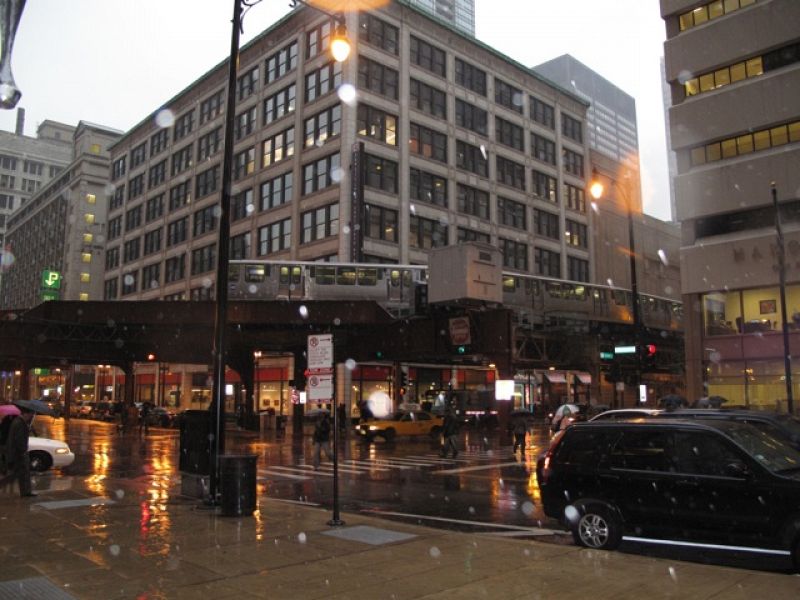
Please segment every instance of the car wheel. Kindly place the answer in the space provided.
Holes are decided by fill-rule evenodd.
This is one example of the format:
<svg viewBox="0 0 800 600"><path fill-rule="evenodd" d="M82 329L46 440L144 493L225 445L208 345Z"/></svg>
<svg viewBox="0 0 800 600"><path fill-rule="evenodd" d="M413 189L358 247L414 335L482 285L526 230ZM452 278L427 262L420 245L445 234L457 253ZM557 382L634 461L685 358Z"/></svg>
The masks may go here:
<svg viewBox="0 0 800 600"><path fill-rule="evenodd" d="M32 471L43 472L49 469L52 465L52 459L48 453L41 451L34 451L29 453L30 463L30 467Z"/></svg>
<svg viewBox="0 0 800 600"><path fill-rule="evenodd" d="M587 505L580 510L581 514L577 522L571 524L573 538L577 544L590 548L596 549L613 550L617 548L621 542L622 533L620 520L610 508L600 505Z"/></svg>
<svg viewBox="0 0 800 600"><path fill-rule="evenodd" d="M389 441L395 440L394 439L396 435L396 431L392 428L388 428L383 434L383 436L386 442L391 442Z"/></svg>

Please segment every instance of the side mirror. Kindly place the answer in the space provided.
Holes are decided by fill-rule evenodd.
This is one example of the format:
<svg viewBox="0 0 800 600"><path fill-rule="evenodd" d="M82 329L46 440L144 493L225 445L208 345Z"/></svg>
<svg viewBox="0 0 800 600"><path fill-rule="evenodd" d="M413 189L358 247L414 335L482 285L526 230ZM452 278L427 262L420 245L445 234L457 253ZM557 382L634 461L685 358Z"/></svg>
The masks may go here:
<svg viewBox="0 0 800 600"><path fill-rule="evenodd" d="M735 461L726 465L724 472L726 476L744 479L748 479L753 475L746 464L740 461Z"/></svg>

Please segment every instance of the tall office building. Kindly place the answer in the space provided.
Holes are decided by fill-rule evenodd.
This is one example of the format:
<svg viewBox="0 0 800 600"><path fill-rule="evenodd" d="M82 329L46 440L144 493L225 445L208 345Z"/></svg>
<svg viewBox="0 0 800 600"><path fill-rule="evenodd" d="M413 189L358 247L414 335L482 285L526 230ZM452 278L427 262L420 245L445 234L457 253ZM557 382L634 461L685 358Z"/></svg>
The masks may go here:
<svg viewBox="0 0 800 600"><path fill-rule="evenodd" d="M671 87L670 144L676 154L678 174L675 180L677 217L682 227L681 276L685 307L697 307L686 311L686 361L690 397L716 393L727 398L731 404L772 407L787 398L775 220L771 185L774 181L785 238L786 258L785 273L790 352L796 356L800 341L800 101L800 3L795 0L732 0L709 2L686 0L660 0L661 13L666 25L666 78ZM798 359L792 360L793 396L799 397Z"/></svg>
<svg viewBox="0 0 800 600"><path fill-rule="evenodd" d="M447 22L459 30L472 36L475 36L475 0L409 0L410 5L423 9L440 19Z"/></svg>

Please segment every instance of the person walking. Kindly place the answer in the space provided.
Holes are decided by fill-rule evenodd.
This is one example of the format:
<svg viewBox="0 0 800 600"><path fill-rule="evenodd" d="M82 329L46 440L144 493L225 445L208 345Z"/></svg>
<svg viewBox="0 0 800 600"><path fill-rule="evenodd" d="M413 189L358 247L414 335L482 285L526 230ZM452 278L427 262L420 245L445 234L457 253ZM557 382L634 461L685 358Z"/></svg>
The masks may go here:
<svg viewBox="0 0 800 600"><path fill-rule="evenodd" d="M331 452L330 442L331 426L329 414L324 411L316 424L313 435L314 449L314 457L313 462L315 470L319 470L321 459L321 453L324 452L328 460L333 460Z"/></svg>
<svg viewBox="0 0 800 600"><path fill-rule="evenodd" d="M524 418L517 418L514 424L513 430L514 440L513 451L516 455L517 448L521 448L524 457L525 449L525 440L528 428Z"/></svg>
<svg viewBox="0 0 800 600"><path fill-rule="evenodd" d="M346 433L347 429L347 418L345 404L343 403L339 403L337 409L337 417L338 425L340 432Z"/></svg>
<svg viewBox="0 0 800 600"><path fill-rule="evenodd" d="M441 456L446 459L448 454L452 449L452 457L456 458L458 451L457 443L458 431L458 422L451 409L448 408L445 414L442 430L444 441Z"/></svg>
<svg viewBox="0 0 800 600"><path fill-rule="evenodd" d="M149 430L149 418L150 410L151 406L149 400L142 403L140 414L139 425L139 432L141 436L141 434L143 429L145 434L148 434Z"/></svg>
<svg viewBox="0 0 800 600"><path fill-rule="evenodd" d="M21 497L34 497L38 495L32 491L30 467L30 460L28 452L28 443L30 432L30 427L35 413L31 411L21 407L21 415L11 417L5 444L5 460L10 473L2 482L17 479Z"/></svg>

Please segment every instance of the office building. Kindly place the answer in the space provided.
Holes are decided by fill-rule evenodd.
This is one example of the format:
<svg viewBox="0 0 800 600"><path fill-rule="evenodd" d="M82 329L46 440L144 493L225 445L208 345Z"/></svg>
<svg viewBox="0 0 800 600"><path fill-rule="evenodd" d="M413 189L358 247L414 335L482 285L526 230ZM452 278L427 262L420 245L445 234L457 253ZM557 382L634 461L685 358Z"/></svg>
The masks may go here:
<svg viewBox="0 0 800 600"><path fill-rule="evenodd" d="M475 0L409 0L409 4L418 8L425 10L431 14L448 23L460 31L473 36L475 35Z"/></svg>
<svg viewBox="0 0 800 600"><path fill-rule="evenodd" d="M660 5L667 32L665 47L666 78L671 88L670 144L678 159L675 186L677 216L682 230L681 275L686 321L686 368L690 399L709 394L723 395L730 404L758 407L785 407L787 398L782 309L774 208L771 187L774 181L785 240L785 291L794 398L798 397L798 349L800 344L800 176L800 50L800 4L794 0L731 0L711 2L684 0L661 0Z"/></svg>

